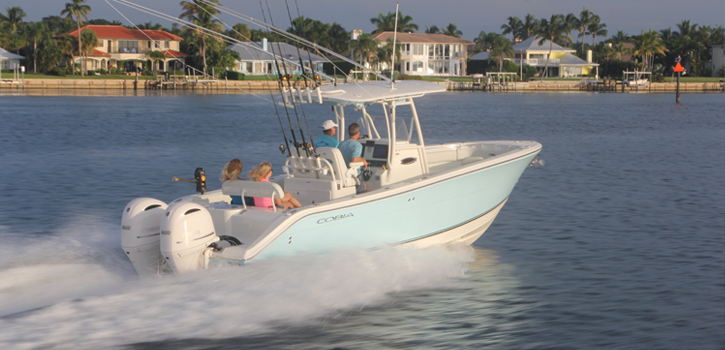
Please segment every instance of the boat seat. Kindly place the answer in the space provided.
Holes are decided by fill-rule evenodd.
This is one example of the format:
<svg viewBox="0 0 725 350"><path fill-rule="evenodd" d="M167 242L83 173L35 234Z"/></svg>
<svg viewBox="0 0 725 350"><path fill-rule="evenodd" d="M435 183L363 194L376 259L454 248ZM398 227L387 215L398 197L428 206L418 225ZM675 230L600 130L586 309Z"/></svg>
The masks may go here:
<svg viewBox="0 0 725 350"><path fill-rule="evenodd" d="M252 197L268 197L273 199L282 199L284 196L284 192L278 184L273 182L261 182L237 180L233 181L229 180L222 183L222 194L231 196ZM247 208L246 201L243 201L243 205L245 209ZM274 209L276 212L276 207Z"/></svg>
<svg viewBox="0 0 725 350"><path fill-rule="evenodd" d="M338 148L328 147L320 147L316 149L320 158L327 160L331 166L336 178L337 179L341 180L344 187L353 187L358 185L358 177L357 179L358 170L363 164L362 162L350 163L350 166L346 165L341 152Z"/></svg>

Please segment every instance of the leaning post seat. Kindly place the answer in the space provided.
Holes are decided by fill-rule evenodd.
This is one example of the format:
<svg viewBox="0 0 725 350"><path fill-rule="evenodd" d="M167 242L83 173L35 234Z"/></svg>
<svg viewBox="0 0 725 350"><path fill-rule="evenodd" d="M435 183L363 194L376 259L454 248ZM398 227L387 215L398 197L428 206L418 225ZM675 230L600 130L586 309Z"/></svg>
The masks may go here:
<svg viewBox="0 0 725 350"><path fill-rule="evenodd" d="M330 147L318 147L316 156L307 157L289 156L284 168L287 175L284 185L286 191L292 193L303 205L314 204L355 194L355 189L358 184L357 173L358 166L348 169L339 149Z"/></svg>
<svg viewBox="0 0 725 350"><path fill-rule="evenodd" d="M238 180L234 181L228 180L222 183L222 192L224 195L237 196L241 196L243 199L245 196L252 197L270 197L274 202L274 199L282 199L284 196L284 192L278 184L273 182L262 182ZM246 202L243 200L243 205L246 210L247 207ZM276 206L273 211L277 211Z"/></svg>

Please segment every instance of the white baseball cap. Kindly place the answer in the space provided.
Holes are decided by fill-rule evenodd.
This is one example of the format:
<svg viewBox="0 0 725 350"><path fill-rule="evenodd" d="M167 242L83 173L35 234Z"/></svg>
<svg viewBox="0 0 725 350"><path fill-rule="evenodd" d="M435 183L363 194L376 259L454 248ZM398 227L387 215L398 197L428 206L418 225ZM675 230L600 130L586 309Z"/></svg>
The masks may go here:
<svg viewBox="0 0 725 350"><path fill-rule="evenodd" d="M322 129L325 130L329 130L334 127L338 127L338 125L331 120L326 120L322 125Z"/></svg>

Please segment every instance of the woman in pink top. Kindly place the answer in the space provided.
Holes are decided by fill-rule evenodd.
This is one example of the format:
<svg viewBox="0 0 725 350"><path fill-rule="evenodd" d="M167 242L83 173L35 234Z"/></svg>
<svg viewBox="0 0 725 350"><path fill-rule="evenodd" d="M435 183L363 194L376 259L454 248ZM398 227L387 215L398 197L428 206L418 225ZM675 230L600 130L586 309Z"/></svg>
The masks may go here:
<svg viewBox="0 0 725 350"><path fill-rule="evenodd" d="M254 197L255 206L260 207L270 207L283 205L284 209L297 208L302 206L298 200L289 193L285 192L284 197L280 199L275 197L273 205L271 197ZM255 181L262 182L270 182L269 179L272 174L272 165L268 162L262 162L249 173L249 178Z"/></svg>

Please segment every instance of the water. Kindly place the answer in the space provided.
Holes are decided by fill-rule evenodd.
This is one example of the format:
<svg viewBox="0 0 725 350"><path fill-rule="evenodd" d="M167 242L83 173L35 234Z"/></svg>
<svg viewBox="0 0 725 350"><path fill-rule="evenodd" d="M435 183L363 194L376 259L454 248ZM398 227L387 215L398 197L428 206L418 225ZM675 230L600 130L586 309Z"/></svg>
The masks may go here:
<svg viewBox="0 0 725 350"><path fill-rule="evenodd" d="M167 201L194 191L193 184L171 182L173 176L191 178L197 165L207 169L210 190L220 186L216 176L225 162L236 156L243 160L245 173L262 160L271 160L278 174L285 159L276 149L281 142L279 126L268 96L160 94L137 96L0 96L0 349L58 348L205 349L267 348L286 349L472 348L505 349L725 349L725 133L725 101L722 94L685 94L679 106L669 94L523 94L447 93L418 100L426 143L495 139L529 139L541 142L546 166L527 169L495 223L473 246L426 250L340 251L329 254L264 261L242 268L229 268L140 282L120 248L120 211L130 199L144 195ZM305 112L315 136L322 121L329 118L329 107L307 106Z"/></svg>

